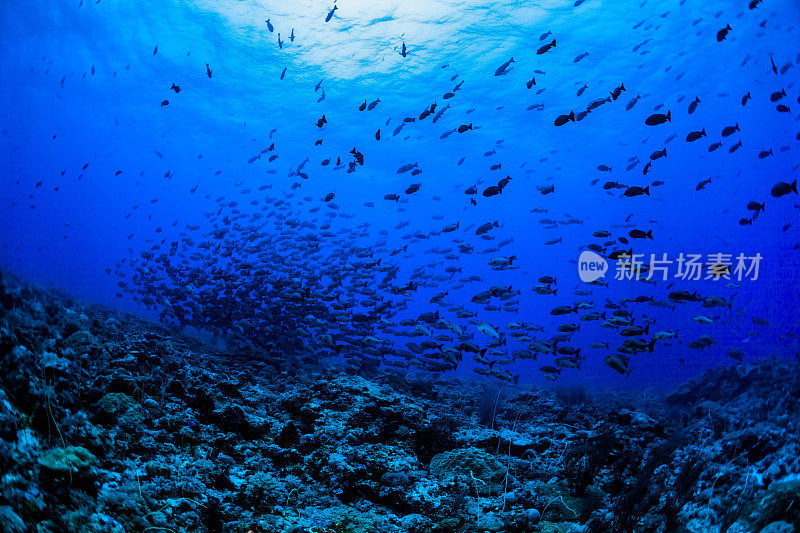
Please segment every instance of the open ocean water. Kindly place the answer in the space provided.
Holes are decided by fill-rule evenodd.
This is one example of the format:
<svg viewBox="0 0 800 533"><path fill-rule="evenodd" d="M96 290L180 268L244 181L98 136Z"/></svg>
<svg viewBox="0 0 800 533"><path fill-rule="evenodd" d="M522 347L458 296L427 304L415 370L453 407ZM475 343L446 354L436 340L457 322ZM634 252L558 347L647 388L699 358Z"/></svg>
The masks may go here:
<svg viewBox="0 0 800 533"><path fill-rule="evenodd" d="M1 417L0 531L728 531L796 531L797 515L800 297L800 5L794 0L665 0L490 2L436 0L240 1L2 0L0 6L0 290Z"/></svg>

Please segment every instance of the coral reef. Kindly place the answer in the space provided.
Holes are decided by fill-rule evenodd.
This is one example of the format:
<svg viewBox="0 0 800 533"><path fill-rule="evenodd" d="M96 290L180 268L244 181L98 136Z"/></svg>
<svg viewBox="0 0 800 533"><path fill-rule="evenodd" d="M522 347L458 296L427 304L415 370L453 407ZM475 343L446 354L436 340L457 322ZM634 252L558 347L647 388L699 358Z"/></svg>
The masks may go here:
<svg viewBox="0 0 800 533"><path fill-rule="evenodd" d="M92 306L20 282L5 274L0 285L0 532L165 532L485 532L672 531L789 532L800 528L800 421L800 375L796 363L774 359L710 371L665 397L628 391L566 390L510 386L500 391L477 382L388 373L365 377L338 363L308 365L290 358L251 360L224 355L200 341L133 317Z"/></svg>

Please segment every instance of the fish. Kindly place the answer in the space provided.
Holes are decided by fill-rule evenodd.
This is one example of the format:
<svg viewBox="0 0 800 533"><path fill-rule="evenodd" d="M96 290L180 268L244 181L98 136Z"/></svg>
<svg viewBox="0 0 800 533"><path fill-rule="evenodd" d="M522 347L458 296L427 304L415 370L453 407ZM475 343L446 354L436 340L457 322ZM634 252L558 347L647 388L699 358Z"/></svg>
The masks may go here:
<svg viewBox="0 0 800 533"><path fill-rule="evenodd" d="M649 196L649 185L643 188L636 186L627 187L623 195L627 197L632 197L636 196L645 195Z"/></svg>
<svg viewBox="0 0 800 533"><path fill-rule="evenodd" d="M708 136L707 135L704 128L702 131L695 131L691 132L687 135L686 140L688 142L693 142L699 139L704 136Z"/></svg>
<svg viewBox="0 0 800 533"><path fill-rule="evenodd" d="M727 137L731 135L736 132L740 131L739 125L737 122L735 126L728 126L722 129L722 135L723 137Z"/></svg>
<svg viewBox="0 0 800 533"><path fill-rule="evenodd" d="M206 68L206 73L208 78L212 78L212 71L208 64L207 63L205 64Z"/></svg>
<svg viewBox="0 0 800 533"><path fill-rule="evenodd" d="M398 174L404 173L418 167L418 162L417 162L409 164L405 164L398 168L396 172Z"/></svg>
<svg viewBox="0 0 800 533"><path fill-rule="evenodd" d="M587 52L583 52L585 53L580 54L573 59L573 63L576 63L580 61L589 55L589 53Z"/></svg>
<svg viewBox="0 0 800 533"><path fill-rule="evenodd" d="M552 48L556 47L556 39L553 39L551 43L546 44L540 47L537 51L537 55L541 55L547 52Z"/></svg>
<svg viewBox="0 0 800 533"><path fill-rule="evenodd" d="M637 96L631 99L626 105L626 111L630 111L638 102L641 98L641 96L637 94Z"/></svg>
<svg viewBox="0 0 800 533"><path fill-rule="evenodd" d="M671 112L669 111L665 114L660 114L658 113L650 115L645 121L645 124L652 126L659 125L671 120Z"/></svg>
<svg viewBox="0 0 800 533"><path fill-rule="evenodd" d="M338 8L336 4L334 4L333 8L329 10L329 11L326 16L325 21L326 23L330 21L334 15L334 13Z"/></svg>
<svg viewBox="0 0 800 533"><path fill-rule="evenodd" d="M474 235L482 235L486 233L492 229L492 228L499 227L499 223L496 219L494 222L488 222L479 226L476 230Z"/></svg>
<svg viewBox="0 0 800 533"><path fill-rule="evenodd" d="M782 91L773 92L770 97L770 101L774 103L780 101L784 96L785 98L786 94L785 89L780 90Z"/></svg>
<svg viewBox="0 0 800 533"><path fill-rule="evenodd" d="M690 103L688 110L688 112L690 115L694 113L696 109L698 104L700 103L700 99L696 96L695 100Z"/></svg>
<svg viewBox="0 0 800 533"><path fill-rule="evenodd" d="M711 183L711 177L707 179L703 180L697 184L696 189L696 191L699 191L705 188L705 186Z"/></svg>
<svg viewBox="0 0 800 533"><path fill-rule="evenodd" d="M611 94L612 100L616 101L619 97L620 96L622 91L626 91L626 90L623 83L612 91L610 94Z"/></svg>
<svg viewBox="0 0 800 533"><path fill-rule="evenodd" d="M630 360L621 354L612 354L605 357L604 361L609 367L623 375L630 376L631 370L628 365Z"/></svg>
<svg viewBox="0 0 800 533"><path fill-rule="evenodd" d="M786 195L792 192L798 195L797 184L797 180L794 180L791 184L784 182L778 182L772 187L771 192L771 196L778 198Z"/></svg>
<svg viewBox="0 0 800 533"><path fill-rule="evenodd" d="M652 230L644 231L636 229L629 230L629 236L634 239L641 239L645 238L653 240L652 234Z"/></svg>
<svg viewBox="0 0 800 533"><path fill-rule="evenodd" d="M716 36L717 42L721 42L726 39L726 38L728 34L732 29L730 25L729 24L724 28L723 28L717 32Z"/></svg>
<svg viewBox="0 0 800 533"><path fill-rule="evenodd" d="M510 59L503 63L495 69L494 74L495 77L505 75L513 69L509 68L510 64L514 62L513 55Z"/></svg>
<svg viewBox="0 0 800 533"><path fill-rule="evenodd" d="M556 118L554 122L555 126L561 126L565 124L569 121L575 121L575 114L572 110L569 114L565 115L560 115Z"/></svg>

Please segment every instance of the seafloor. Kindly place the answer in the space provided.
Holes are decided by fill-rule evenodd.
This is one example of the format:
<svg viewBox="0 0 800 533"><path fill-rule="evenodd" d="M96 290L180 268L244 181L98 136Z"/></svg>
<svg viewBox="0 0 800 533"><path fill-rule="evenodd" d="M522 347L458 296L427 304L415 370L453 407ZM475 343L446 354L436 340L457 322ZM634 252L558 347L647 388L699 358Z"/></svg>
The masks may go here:
<svg viewBox="0 0 800 533"><path fill-rule="evenodd" d="M746 531L772 533L797 531L800 526L800 372L795 361L772 359L719 368L684 384L670 395L560 387L503 387L446 377L398 375L396 369L360 377L346 363L285 360L255 360L227 355L215 347L137 318L87 304L0 274L0 528L4 532L391 532Z"/></svg>

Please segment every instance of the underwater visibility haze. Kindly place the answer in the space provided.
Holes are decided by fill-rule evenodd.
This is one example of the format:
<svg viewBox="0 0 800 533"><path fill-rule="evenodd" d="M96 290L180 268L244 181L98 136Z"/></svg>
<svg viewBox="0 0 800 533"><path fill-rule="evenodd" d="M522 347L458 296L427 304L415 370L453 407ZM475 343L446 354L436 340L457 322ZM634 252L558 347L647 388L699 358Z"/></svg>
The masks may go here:
<svg viewBox="0 0 800 533"><path fill-rule="evenodd" d="M565 0L481 2L452 0L222 1L4 0L0 5L0 304L3 479L0 483L0 531L796 531L798 471L800 204L800 5L794 0Z"/></svg>

